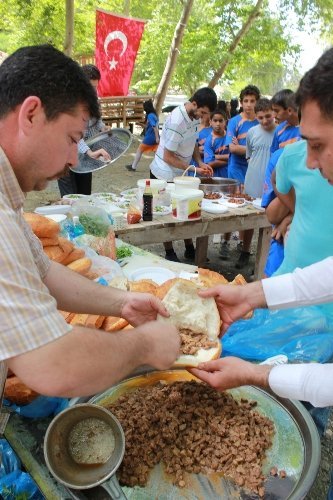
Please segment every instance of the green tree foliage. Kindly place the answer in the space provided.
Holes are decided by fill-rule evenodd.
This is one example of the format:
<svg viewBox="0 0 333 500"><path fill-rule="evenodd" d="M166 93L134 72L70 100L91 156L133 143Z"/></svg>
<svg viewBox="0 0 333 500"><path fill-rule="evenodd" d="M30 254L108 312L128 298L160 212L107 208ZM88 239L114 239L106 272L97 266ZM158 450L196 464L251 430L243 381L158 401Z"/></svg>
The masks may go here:
<svg viewBox="0 0 333 500"><path fill-rule="evenodd" d="M319 20L331 18L333 14L333 0L297 0L292 4L287 0L278 0L276 13L271 12L267 2L245 37L241 41L219 83L227 93L231 86L236 90L243 82L259 84L263 93L270 94L283 85L286 77L286 61L296 61L299 48L292 44L284 28L286 20L292 11L299 23L305 19ZM171 84L174 89L190 94L201 85L207 84L221 64L233 39L255 4L255 0L243 0L239 3L234 0L195 0L189 21L185 32L176 67ZM132 87L140 93L154 93L161 79L175 28L183 8L183 0L170 0L162 2L158 0L129 0L130 16L147 20L132 80ZM0 5L0 49L9 52L23 45L49 42L63 50L65 33L65 0L1 0ZM75 0L74 56L93 53L95 41L95 7L122 14L124 7L124 0Z"/></svg>

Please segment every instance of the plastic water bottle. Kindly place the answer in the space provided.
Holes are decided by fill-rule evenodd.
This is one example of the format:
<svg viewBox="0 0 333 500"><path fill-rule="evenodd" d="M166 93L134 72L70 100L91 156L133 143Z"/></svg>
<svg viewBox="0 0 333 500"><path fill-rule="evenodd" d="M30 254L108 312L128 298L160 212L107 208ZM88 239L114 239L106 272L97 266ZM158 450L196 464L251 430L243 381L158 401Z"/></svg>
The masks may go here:
<svg viewBox="0 0 333 500"><path fill-rule="evenodd" d="M85 234L85 232L84 228L80 222L79 220L79 216L73 216L73 238L75 238L84 234Z"/></svg>

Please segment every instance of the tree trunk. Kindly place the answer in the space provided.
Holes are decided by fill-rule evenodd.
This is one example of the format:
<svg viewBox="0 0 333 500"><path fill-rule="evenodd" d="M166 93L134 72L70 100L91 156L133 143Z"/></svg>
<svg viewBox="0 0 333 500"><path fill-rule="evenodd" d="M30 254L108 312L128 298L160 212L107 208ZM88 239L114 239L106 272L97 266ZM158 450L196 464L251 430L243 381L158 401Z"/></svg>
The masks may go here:
<svg viewBox="0 0 333 500"><path fill-rule="evenodd" d="M209 87L214 88L224 73L231 59L233 54L241 41L245 36L257 18L260 14L260 10L263 4L264 0L258 0L255 6L242 26L231 43L219 69L215 72L211 80L208 85Z"/></svg>
<svg viewBox="0 0 333 500"><path fill-rule="evenodd" d="M74 0L66 0L65 5L66 3L66 25L65 32L64 53L68 56L72 56L73 49L74 27Z"/></svg>
<svg viewBox="0 0 333 500"><path fill-rule="evenodd" d="M179 53L179 48L180 48L184 33L190 14L193 4L194 0L185 0L183 10L180 18L175 29L173 38L169 52L165 68L160 82L157 90L154 103L156 111L159 114L161 110L168 88L170 82L174 71Z"/></svg>
<svg viewBox="0 0 333 500"><path fill-rule="evenodd" d="M124 0L123 8L123 12L124 16L129 16L130 12L130 0Z"/></svg>

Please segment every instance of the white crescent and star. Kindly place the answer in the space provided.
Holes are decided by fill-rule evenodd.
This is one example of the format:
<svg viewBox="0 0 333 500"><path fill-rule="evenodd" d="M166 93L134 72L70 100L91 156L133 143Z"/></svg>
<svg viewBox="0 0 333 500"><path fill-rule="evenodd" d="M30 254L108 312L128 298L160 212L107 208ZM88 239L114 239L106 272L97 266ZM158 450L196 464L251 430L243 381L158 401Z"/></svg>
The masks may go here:
<svg viewBox="0 0 333 500"><path fill-rule="evenodd" d="M104 50L107 56L108 54L108 48L110 43L115 40L120 40L122 44L122 49L119 57L122 57L125 52L127 48L128 43L126 35L121 31L113 31L109 33L108 33L105 39L104 44ZM110 70L114 70L116 67L119 61L115 60L114 55L111 60L108 61L110 68Z"/></svg>

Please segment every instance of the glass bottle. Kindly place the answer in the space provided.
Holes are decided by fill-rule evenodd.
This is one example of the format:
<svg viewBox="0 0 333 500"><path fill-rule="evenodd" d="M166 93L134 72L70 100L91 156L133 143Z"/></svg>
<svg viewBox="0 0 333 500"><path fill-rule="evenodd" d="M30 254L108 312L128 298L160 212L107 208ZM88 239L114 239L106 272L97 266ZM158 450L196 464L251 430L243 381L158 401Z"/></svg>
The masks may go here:
<svg viewBox="0 0 333 500"><path fill-rule="evenodd" d="M152 190L150 184L150 180L146 180L146 183L143 195L143 208L142 217L143 221L152 221L153 217L153 197Z"/></svg>

